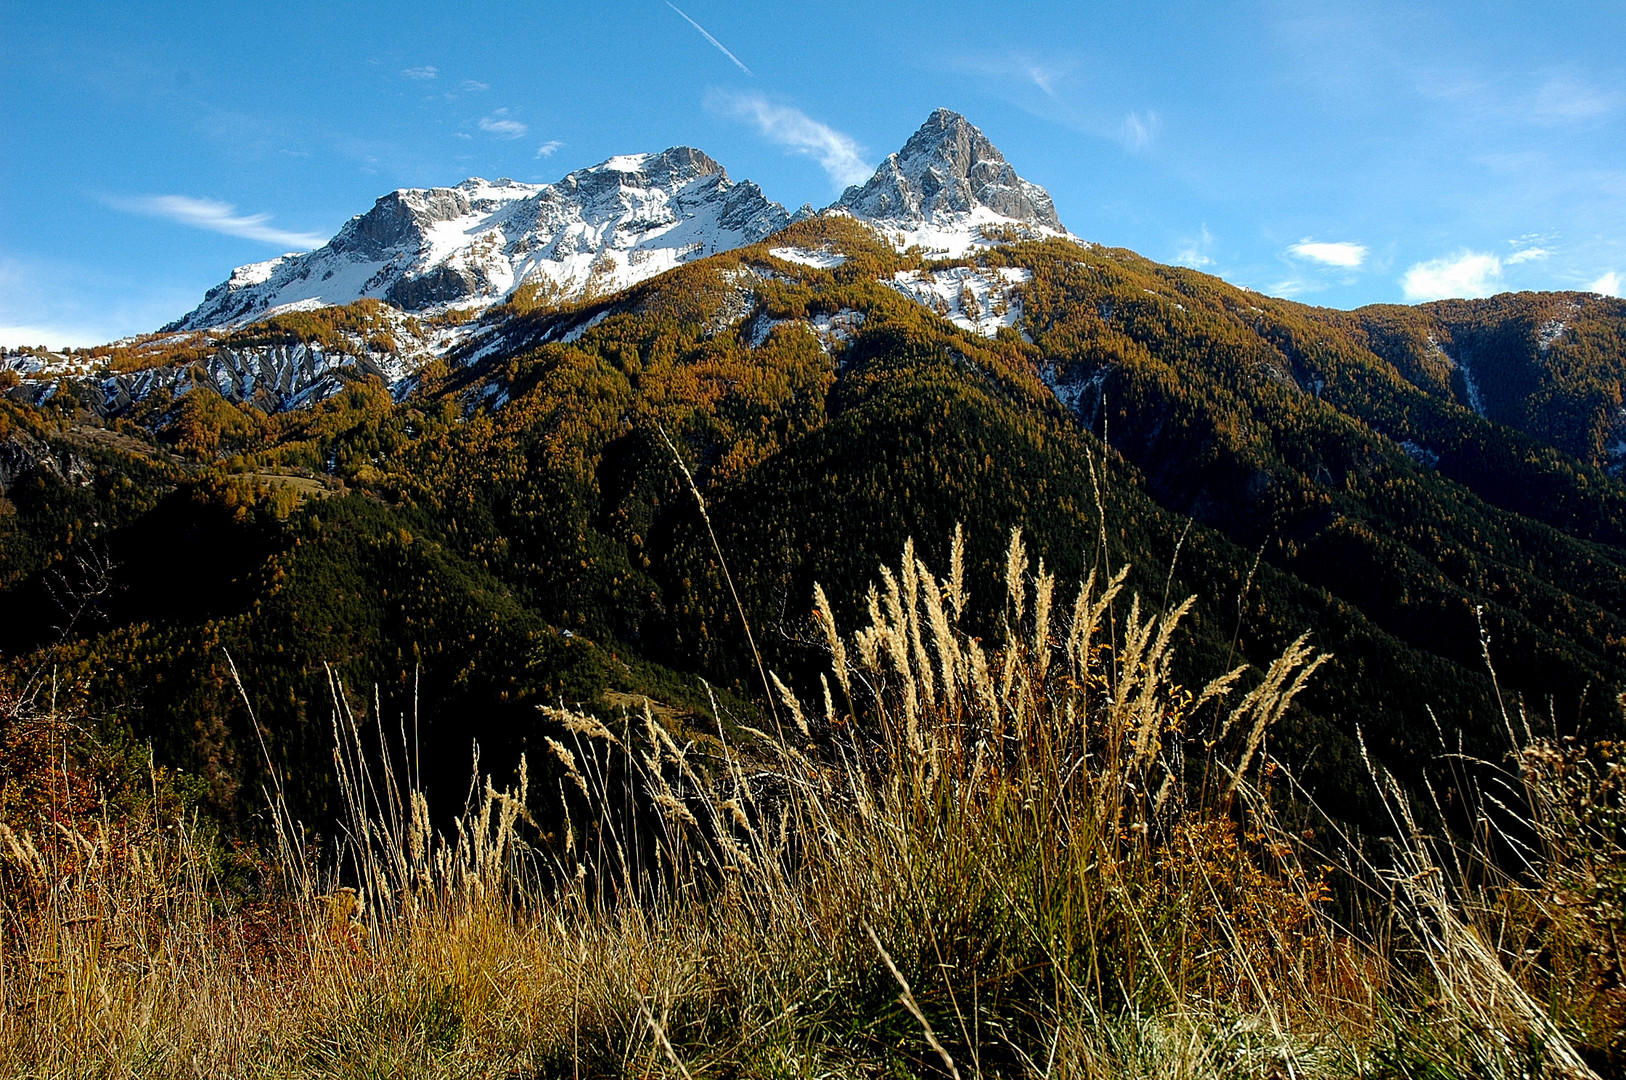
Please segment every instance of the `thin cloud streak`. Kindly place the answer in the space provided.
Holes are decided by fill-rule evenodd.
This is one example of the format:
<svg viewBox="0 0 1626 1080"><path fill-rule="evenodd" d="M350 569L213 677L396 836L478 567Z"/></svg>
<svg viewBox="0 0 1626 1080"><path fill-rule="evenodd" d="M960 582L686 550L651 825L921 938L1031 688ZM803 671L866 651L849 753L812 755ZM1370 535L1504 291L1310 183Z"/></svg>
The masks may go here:
<svg viewBox="0 0 1626 1080"><path fill-rule="evenodd" d="M1144 150L1153 141L1161 127L1161 117L1154 111L1149 110L1144 114L1137 112L1131 112L1125 117L1120 130L1120 137L1126 148L1133 152Z"/></svg>
<svg viewBox="0 0 1626 1080"><path fill-rule="evenodd" d="M850 137L833 129L792 107L773 104L761 95L713 94L708 103L722 112L750 120L762 135L772 142L816 159L833 181L843 187L862 183L872 175L874 168L864 161L857 143Z"/></svg>
<svg viewBox="0 0 1626 1080"><path fill-rule="evenodd" d="M956 70L976 75L997 77L1003 81L1018 80L1031 84L1049 98L1058 98L1060 83L1069 77L1077 67L1077 63L1069 60L1051 60L1025 53L1013 52L948 57L944 60L947 65Z"/></svg>
<svg viewBox="0 0 1626 1080"><path fill-rule="evenodd" d="M499 110L498 114L481 118L478 122L479 129L500 138L511 140L523 137L530 130L525 123L501 115L507 110Z"/></svg>
<svg viewBox="0 0 1626 1080"><path fill-rule="evenodd" d="M107 200L108 204L126 212L165 219L195 228L281 246L288 249L311 250L325 243L327 238L317 234L292 232L268 226L272 215L265 213L238 215L234 205L216 200L198 199L180 195L155 195L151 196L115 197Z"/></svg>
<svg viewBox="0 0 1626 1080"><path fill-rule="evenodd" d="M702 26L673 4L669 0L665 0L667 6L675 12L692 26L711 44L725 55L742 71L749 76L754 77L754 72Z"/></svg>
<svg viewBox="0 0 1626 1080"><path fill-rule="evenodd" d="M549 140L538 147L535 156L537 158L546 158L550 157L565 144L559 140Z"/></svg>

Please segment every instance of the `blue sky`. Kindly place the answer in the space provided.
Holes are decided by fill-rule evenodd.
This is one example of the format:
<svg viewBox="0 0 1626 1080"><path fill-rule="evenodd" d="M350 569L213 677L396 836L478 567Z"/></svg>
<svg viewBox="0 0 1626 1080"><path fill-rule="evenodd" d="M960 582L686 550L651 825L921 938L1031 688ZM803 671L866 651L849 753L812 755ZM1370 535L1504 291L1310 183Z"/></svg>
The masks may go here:
<svg viewBox="0 0 1626 1080"><path fill-rule="evenodd" d="M827 2L792 5L692 0L608 0L593 4L84 3L0 0L0 344L89 344L152 329L190 309L235 266L320 242L392 188L451 184L472 175L544 182L617 154L694 144L789 207L829 204L843 185L899 146L935 106L953 107L980 126L1023 175L1051 190L1063 222L1079 236L1204 270L1267 293L1338 307L1520 289L1626 290L1626 3L1087 3Z"/></svg>

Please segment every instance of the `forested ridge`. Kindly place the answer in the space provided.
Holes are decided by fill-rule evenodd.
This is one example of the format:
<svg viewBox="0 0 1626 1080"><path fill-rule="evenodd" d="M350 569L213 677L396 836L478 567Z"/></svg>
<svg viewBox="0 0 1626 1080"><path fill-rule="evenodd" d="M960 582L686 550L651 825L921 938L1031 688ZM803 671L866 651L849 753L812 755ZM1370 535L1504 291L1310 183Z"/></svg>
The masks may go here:
<svg viewBox="0 0 1626 1080"><path fill-rule="evenodd" d="M523 295L489 315L504 346L431 362L401 401L358 369L340 393L308 409L269 415L198 386L177 397L161 392L118 417L97 416L68 386L37 406L0 398L0 607L8 692L49 685L120 740L152 742L166 763L200 777L221 814L249 815L262 792L260 739L300 785L291 795L315 814L328 807L333 688L365 715L417 717L440 784L466 785L471 739L492 762L511 759L550 731L539 704L610 710L605 691L647 693L710 725L710 684L742 723L767 706L706 522L677 459L692 473L768 668L792 676L821 662L810 620L813 583L854 600L911 536L938 566L957 523L967 536L969 589L992 590L1011 528L1066 579L1132 567L1128 588L1154 606L1196 595L1178 679L1198 687L1239 657L1261 668L1302 632L1332 655L1272 737L1311 793L1335 813L1366 821L1373 812L1356 740L1404 776L1419 778L1443 745L1494 756L1502 734L1481 632L1505 695L1545 729L1618 736L1626 671L1626 488L1609 470L1620 399L1626 303L1570 293L1337 312L1274 299L1115 249L1052 240L1003 243L960 263L895 252L850 218L803 220L768 241L686 265L621 293L562 305ZM901 272L934 275L964 264L1031 273L1012 293L1022 318L989 338L956 327L885 283ZM364 340L370 349L394 347L376 305L279 317L233 335L236 342ZM787 244L846 256L830 270L779 260L768 249ZM143 362L191 362L191 338ZM992 619L972 629L991 643L1004 632Z"/></svg>

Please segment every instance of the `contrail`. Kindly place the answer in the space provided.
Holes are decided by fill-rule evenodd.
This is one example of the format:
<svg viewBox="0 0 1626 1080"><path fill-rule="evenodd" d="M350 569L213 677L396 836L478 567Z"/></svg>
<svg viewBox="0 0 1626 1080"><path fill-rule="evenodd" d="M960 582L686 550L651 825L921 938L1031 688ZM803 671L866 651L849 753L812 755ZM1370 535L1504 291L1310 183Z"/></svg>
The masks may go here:
<svg viewBox="0 0 1626 1080"><path fill-rule="evenodd" d="M737 66L748 75L754 77L754 72L702 26L673 4L669 0L665 0L666 4L705 37L705 39L724 54Z"/></svg>

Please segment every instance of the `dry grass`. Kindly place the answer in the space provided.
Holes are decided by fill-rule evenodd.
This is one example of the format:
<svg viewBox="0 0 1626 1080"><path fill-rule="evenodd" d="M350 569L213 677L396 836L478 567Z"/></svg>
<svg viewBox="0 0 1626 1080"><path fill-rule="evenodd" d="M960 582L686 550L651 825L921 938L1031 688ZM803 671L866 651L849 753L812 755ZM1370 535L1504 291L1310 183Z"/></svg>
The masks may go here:
<svg viewBox="0 0 1626 1080"><path fill-rule="evenodd" d="M1279 824L1261 787L1281 769L1264 751L1265 735L1323 659L1299 640L1260 677L1238 669L1192 691L1170 681L1178 624L1190 603L1156 612L1120 594L1123 574L1087 580L1063 604L1042 560L1031 566L1018 532L1010 544L1002 648L988 648L959 629L969 606L957 534L947 575L938 579L909 546L864 599L869 625L844 634L821 589L815 605L831 663L814 685L792 688L771 674L779 730L696 744L647 708L616 721L555 709L546 754L504 789L483 780L450 830L434 832L428 806L382 732L358 723L335 690L335 760L347 807L342 838L315 852L271 791L277 840L262 863L227 868L217 839L155 798L140 813L31 811L39 826L0 827L0 1072L7 1076L1016 1076L1041 1077L1583 1076L1618 1052L1623 799L1619 755L1525 738L1503 790L1480 792L1481 830L1458 844L1422 835L1399 788L1380 774L1400 838L1393 862L1343 876Z"/></svg>

